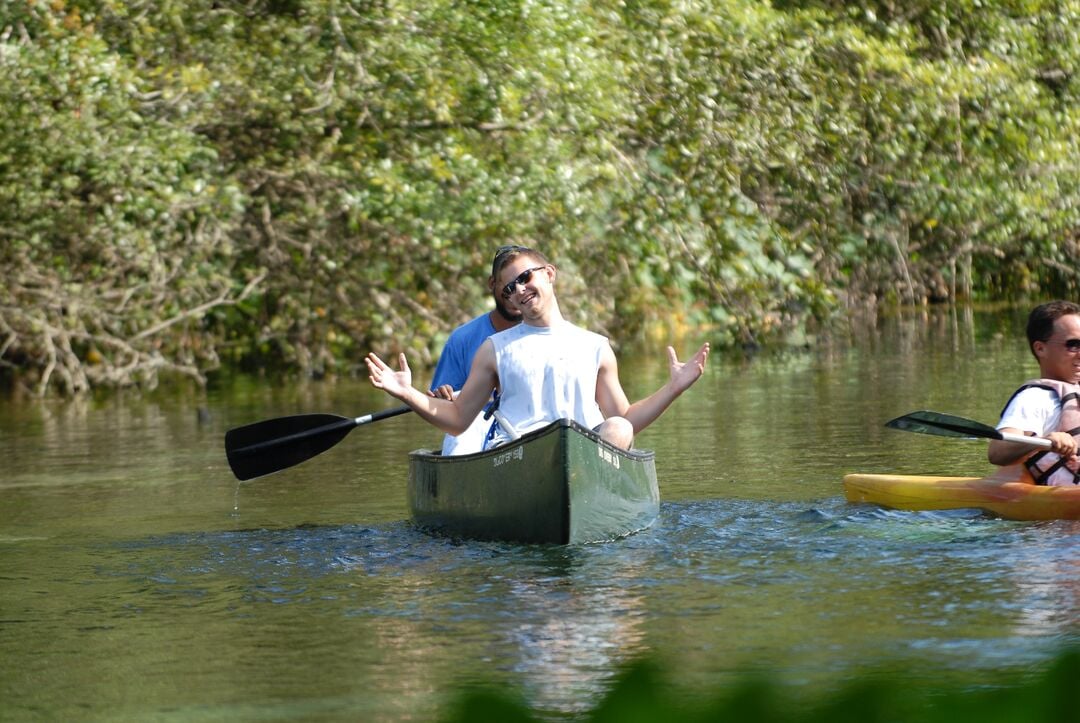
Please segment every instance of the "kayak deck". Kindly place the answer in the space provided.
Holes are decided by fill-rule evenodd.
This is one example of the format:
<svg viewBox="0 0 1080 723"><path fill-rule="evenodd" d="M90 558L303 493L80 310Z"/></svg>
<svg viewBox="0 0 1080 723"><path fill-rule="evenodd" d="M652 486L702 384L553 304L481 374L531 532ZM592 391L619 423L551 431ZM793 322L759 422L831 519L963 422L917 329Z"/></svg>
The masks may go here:
<svg viewBox="0 0 1080 723"><path fill-rule="evenodd" d="M1080 487L1057 487L1039 486L1029 482L1005 480L993 477L961 477L877 474L848 474L843 479L846 500L856 503L870 503L901 510L981 509L1007 519L1020 520L1080 519Z"/></svg>

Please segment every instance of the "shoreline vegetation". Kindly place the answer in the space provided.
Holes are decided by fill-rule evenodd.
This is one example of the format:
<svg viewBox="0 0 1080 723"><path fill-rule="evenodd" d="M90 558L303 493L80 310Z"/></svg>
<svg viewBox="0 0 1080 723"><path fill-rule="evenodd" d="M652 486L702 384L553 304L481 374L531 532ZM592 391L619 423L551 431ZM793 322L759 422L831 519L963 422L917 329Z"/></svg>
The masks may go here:
<svg viewBox="0 0 1080 723"><path fill-rule="evenodd" d="M0 40L0 386L38 395L77 395L97 388L148 388L175 376L202 385L218 369L316 377L352 373L366 350L407 351L418 368L434 362L450 330L485 307L488 266L494 247L514 240L542 248L561 267L560 294L575 321L619 339L637 338L660 323L709 334L717 349L803 345L838 318L893 307L1079 296L1080 267L1080 0L986 3L689 0L683 4L497 0L483 3L280 0L189 2L29 0L4 3Z"/></svg>

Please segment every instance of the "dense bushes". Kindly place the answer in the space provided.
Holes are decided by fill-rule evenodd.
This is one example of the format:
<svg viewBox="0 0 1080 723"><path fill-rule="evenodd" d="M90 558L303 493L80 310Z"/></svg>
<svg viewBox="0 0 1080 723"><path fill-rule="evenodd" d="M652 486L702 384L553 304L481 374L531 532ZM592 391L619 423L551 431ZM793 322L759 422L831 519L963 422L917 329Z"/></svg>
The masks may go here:
<svg viewBox="0 0 1080 723"><path fill-rule="evenodd" d="M581 322L623 337L670 316L715 328L715 342L763 344L807 329L849 303L885 298L905 302L1076 293L1080 247L1080 113L1080 2L904 3L777 2L772 6L728 0L628 3L508 0L388 4L377 0L158 2L0 0L0 361L9 378L41 391L155 382L159 370L172 370L200 379L221 363L285 368L311 374L350 369L366 349L406 348L418 364L433 359L450 328L483 308L486 270L493 248L511 239L531 239L558 261L565 311Z"/></svg>

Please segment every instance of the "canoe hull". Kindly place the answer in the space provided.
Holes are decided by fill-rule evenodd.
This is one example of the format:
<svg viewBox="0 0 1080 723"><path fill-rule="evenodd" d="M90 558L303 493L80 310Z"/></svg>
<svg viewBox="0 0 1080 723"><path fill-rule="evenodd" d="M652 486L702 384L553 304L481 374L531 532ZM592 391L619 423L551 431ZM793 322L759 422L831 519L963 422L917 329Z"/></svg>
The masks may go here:
<svg viewBox="0 0 1080 723"><path fill-rule="evenodd" d="M446 457L424 449L410 452L408 498L413 519L421 528L450 537L530 543L577 544L615 539L650 527L659 512L659 493L653 452L641 450L625 451L602 442L596 434L569 420L561 420L487 453Z"/></svg>
<svg viewBox="0 0 1080 723"><path fill-rule="evenodd" d="M863 474L849 474L842 479L848 502L866 502L903 510L981 509L1007 519L1022 520L1080 519L1080 487L1072 488L1038 486L1028 482L1003 480L992 477L942 477L907 475Z"/></svg>

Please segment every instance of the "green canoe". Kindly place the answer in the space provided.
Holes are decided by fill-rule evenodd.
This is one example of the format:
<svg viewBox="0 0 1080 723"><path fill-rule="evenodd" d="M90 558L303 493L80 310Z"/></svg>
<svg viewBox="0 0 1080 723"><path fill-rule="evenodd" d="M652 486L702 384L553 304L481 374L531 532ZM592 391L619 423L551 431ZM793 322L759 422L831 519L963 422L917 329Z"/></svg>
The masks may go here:
<svg viewBox="0 0 1080 723"><path fill-rule="evenodd" d="M414 521L425 530L452 537L532 543L572 544L612 540L650 527L659 513L659 493L653 451L623 450L603 442L596 434L564 418L495 449L475 454L446 457L425 449L410 453L408 497Z"/></svg>

